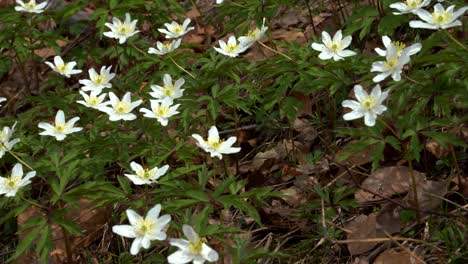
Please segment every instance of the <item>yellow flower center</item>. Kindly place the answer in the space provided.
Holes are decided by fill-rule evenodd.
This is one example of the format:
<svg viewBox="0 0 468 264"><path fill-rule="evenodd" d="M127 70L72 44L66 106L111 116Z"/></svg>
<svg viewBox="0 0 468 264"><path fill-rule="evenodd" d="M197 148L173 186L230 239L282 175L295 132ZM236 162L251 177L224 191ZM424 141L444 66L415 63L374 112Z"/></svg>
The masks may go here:
<svg viewBox="0 0 468 264"><path fill-rule="evenodd" d="M131 25L127 24L122 24L118 26L117 26L116 30L119 35L127 35L131 33L132 32L132 28Z"/></svg>
<svg viewBox="0 0 468 264"><path fill-rule="evenodd" d="M21 182L21 177L17 176L15 176L11 175L11 176L6 178L3 183L4 188L9 190L16 189Z"/></svg>
<svg viewBox="0 0 468 264"><path fill-rule="evenodd" d="M88 102L89 104L94 106L98 104L99 104L99 99L95 96L90 96L88 100Z"/></svg>
<svg viewBox="0 0 468 264"><path fill-rule="evenodd" d="M167 85L169 86L164 86L163 89L162 93L163 91L163 95L164 94L167 96L172 96L174 92L175 87L172 85Z"/></svg>
<svg viewBox="0 0 468 264"><path fill-rule="evenodd" d="M209 139L206 143L214 149L218 149L221 145L224 142L221 140L215 141L211 141Z"/></svg>
<svg viewBox="0 0 468 264"><path fill-rule="evenodd" d="M166 116L169 110L169 108L168 107L160 106L160 107L154 110L154 111L157 115L162 117Z"/></svg>
<svg viewBox="0 0 468 264"><path fill-rule="evenodd" d="M234 52L238 47L238 44L227 44L226 47L226 51L230 52Z"/></svg>
<svg viewBox="0 0 468 264"><path fill-rule="evenodd" d="M98 75L94 77L93 82L98 85L102 84L104 82L105 78L101 75Z"/></svg>
<svg viewBox="0 0 468 264"><path fill-rule="evenodd" d="M144 219L146 220L140 219L136 224L135 233L136 233L141 236L143 236L148 232L156 228L156 223L150 219Z"/></svg>
<svg viewBox="0 0 468 264"><path fill-rule="evenodd" d="M258 36L260 32L261 31L257 28L253 29L255 30L249 30L247 35L249 38L256 39Z"/></svg>
<svg viewBox="0 0 468 264"><path fill-rule="evenodd" d="M67 69L67 68L66 64L61 64L56 66L57 70L61 73L65 73Z"/></svg>
<svg viewBox="0 0 468 264"><path fill-rule="evenodd" d="M414 8L412 9L419 7L421 4L422 0L406 0L406 6L410 8Z"/></svg>
<svg viewBox="0 0 468 264"><path fill-rule="evenodd" d="M388 61L384 62L384 64L385 68L390 69L391 69L395 68L398 64L398 57L396 56L391 57Z"/></svg>
<svg viewBox="0 0 468 264"><path fill-rule="evenodd" d="M170 49L172 45L172 43L170 42L165 42L167 43L163 43L163 47L167 47L165 48Z"/></svg>
<svg viewBox="0 0 468 264"><path fill-rule="evenodd" d="M172 28L172 31L176 33L180 33L184 31L183 27L181 27L183 26L179 24L175 26Z"/></svg>
<svg viewBox="0 0 468 264"><path fill-rule="evenodd" d="M66 130L67 126L67 124L65 123L57 123L55 126L56 131L60 133L62 133Z"/></svg>
<svg viewBox="0 0 468 264"><path fill-rule="evenodd" d="M30 10L34 10L36 8L36 4L31 1L27 3L25 3L25 7Z"/></svg>
<svg viewBox="0 0 468 264"><path fill-rule="evenodd" d="M392 43L395 47L399 56L400 56L402 52L406 46L404 43L397 41L392 41Z"/></svg>
<svg viewBox="0 0 468 264"><path fill-rule="evenodd" d="M361 107L366 110L373 109L377 102L377 100L374 96L370 95L369 95L364 98L363 99L360 103Z"/></svg>
<svg viewBox="0 0 468 264"><path fill-rule="evenodd" d="M444 24L448 23L451 19L452 18L452 14L448 12L442 11L444 12L433 12L432 15L433 22L439 24Z"/></svg>
<svg viewBox="0 0 468 264"><path fill-rule="evenodd" d="M207 240L204 238L199 238L198 240L194 242L190 242L189 247L190 254L191 253L195 255L200 255L202 250L202 246Z"/></svg>
<svg viewBox="0 0 468 264"><path fill-rule="evenodd" d="M151 178L152 175L151 170L145 169L138 171L137 175L141 177L139 178L147 179Z"/></svg>
<svg viewBox="0 0 468 264"><path fill-rule="evenodd" d="M114 109L119 113L121 114L129 112L130 106L130 104L126 102L120 101L121 102L117 102L114 106Z"/></svg>

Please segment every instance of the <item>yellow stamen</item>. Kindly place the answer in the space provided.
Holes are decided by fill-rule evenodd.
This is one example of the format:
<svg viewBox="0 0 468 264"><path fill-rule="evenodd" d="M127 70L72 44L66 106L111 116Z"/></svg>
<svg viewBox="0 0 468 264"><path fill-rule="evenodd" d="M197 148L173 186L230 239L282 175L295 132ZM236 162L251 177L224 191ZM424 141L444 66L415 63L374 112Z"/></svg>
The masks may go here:
<svg viewBox="0 0 468 264"><path fill-rule="evenodd" d="M119 102L114 105L114 109L119 113L121 114L126 113L128 112L130 108L130 104L126 102L121 101Z"/></svg>
<svg viewBox="0 0 468 264"><path fill-rule="evenodd" d="M370 95L369 95L364 98L363 99L360 103L362 108L366 110L372 109L376 104L377 102L377 100L374 96Z"/></svg>
<svg viewBox="0 0 468 264"><path fill-rule="evenodd" d="M189 247L190 254L191 253L195 255L200 255L202 250L202 246L207 240L204 238L199 238L198 240L194 242L190 242Z"/></svg>

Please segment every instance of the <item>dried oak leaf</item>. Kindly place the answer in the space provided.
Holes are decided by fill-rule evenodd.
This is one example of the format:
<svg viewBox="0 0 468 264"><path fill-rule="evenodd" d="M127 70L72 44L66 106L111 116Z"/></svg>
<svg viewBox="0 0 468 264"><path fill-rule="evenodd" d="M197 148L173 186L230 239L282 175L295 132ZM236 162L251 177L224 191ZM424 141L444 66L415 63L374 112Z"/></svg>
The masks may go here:
<svg viewBox="0 0 468 264"><path fill-rule="evenodd" d="M406 193L410 189L411 183L411 177L410 168L403 166L393 166L379 169L372 173L369 177L365 179L361 186L363 189L367 189L386 197L390 197L396 194ZM381 200L381 198L373 194L363 190L358 190L355 195L356 199L360 204L373 201ZM416 180L416 184L424 180L425 176L423 173L413 170L413 173Z"/></svg>
<svg viewBox="0 0 468 264"><path fill-rule="evenodd" d="M369 215L361 215L356 218L345 226L346 230L348 230L347 235L347 240L363 240L375 238L377 237L376 225L376 221L378 213L376 212ZM376 242L352 242L347 244L348 249L351 255L358 255L367 252L380 243Z"/></svg>
<svg viewBox="0 0 468 264"><path fill-rule="evenodd" d="M424 263L415 258L410 254L406 251L403 251L395 249L388 249L383 252L374 260L373 264L406 264L404 263L413 264L421 264ZM417 257L421 258L420 256Z"/></svg>
<svg viewBox="0 0 468 264"><path fill-rule="evenodd" d="M436 181L424 180L417 183L417 197L419 208L423 208L425 210L434 210L438 208L441 204L443 200L441 198L447 194L448 188L448 183L444 181ZM415 206L414 201L414 197L412 189L410 189L405 199L410 205Z"/></svg>

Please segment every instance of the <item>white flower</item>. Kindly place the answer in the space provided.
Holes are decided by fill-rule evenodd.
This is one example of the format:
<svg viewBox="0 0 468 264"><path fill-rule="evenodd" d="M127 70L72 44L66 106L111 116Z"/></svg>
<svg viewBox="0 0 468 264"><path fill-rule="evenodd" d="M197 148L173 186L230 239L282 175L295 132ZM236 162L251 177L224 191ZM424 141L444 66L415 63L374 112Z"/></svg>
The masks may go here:
<svg viewBox="0 0 468 264"><path fill-rule="evenodd" d="M108 105L111 102L104 102L105 99L107 95L106 93L99 95L97 92L93 91L89 95L82 91L78 92L83 96L84 100L80 100L76 102L79 103L87 107L97 109L99 110Z"/></svg>
<svg viewBox="0 0 468 264"><path fill-rule="evenodd" d="M341 30L338 30L334 36L332 40L331 37L326 31L322 31L322 42L325 44L312 43L311 47L316 50L321 52L318 57L322 60L327 60L332 58L336 61L344 59L344 57L354 56L357 53L350 50L344 50L351 44L352 36L347 36L343 38Z"/></svg>
<svg viewBox="0 0 468 264"><path fill-rule="evenodd" d="M226 141L220 140L218 131L216 127L212 126L209 130L208 135L208 139L206 142L199 134L194 134L191 136L197 140L197 145L201 148L210 153L211 157L217 157L222 160L222 154L228 154L240 152L241 148L237 147L231 147L237 139L235 136L229 137Z"/></svg>
<svg viewBox="0 0 468 264"><path fill-rule="evenodd" d="M178 38L184 35L188 32L196 28L192 27L188 27L191 21L189 18L186 18L183 23L182 25L174 21L173 21L169 24L170 23L165 23L164 25L167 29L168 30L159 28L158 31L164 34L166 34L165 38L169 39L172 38Z"/></svg>
<svg viewBox="0 0 468 264"><path fill-rule="evenodd" d="M173 40L172 42L168 42L162 43L158 41L157 42L157 49L151 47L148 49L148 53L151 54L164 55L173 51L179 47L181 43L181 39L177 39L179 40Z"/></svg>
<svg viewBox="0 0 468 264"><path fill-rule="evenodd" d="M0 97L0 102L3 102L8 100L4 97ZM1 103L0 105L1 107Z"/></svg>
<svg viewBox="0 0 468 264"><path fill-rule="evenodd" d="M36 175L36 171L31 171L26 174L24 178L23 177L23 169L21 164L17 163L13 168L10 177L1 177L0 175L0 194L5 194L5 196L10 197L15 196L18 191L20 188L25 186L30 183L31 183L30 179Z"/></svg>
<svg viewBox="0 0 468 264"><path fill-rule="evenodd" d="M430 0L407 0L403 2L399 2L391 4L390 7L396 9L400 12L393 12L393 14L398 15L409 13L414 13L414 15L417 11L430 4Z"/></svg>
<svg viewBox="0 0 468 264"><path fill-rule="evenodd" d="M176 99L182 97L185 90L186 89L180 89L185 82L186 81L182 78L181 78L177 80L173 84L171 76L168 74L164 74L163 79L163 83L164 83L163 87L162 87L158 85L152 85L150 86L153 92L148 93L154 98L157 99L162 100L166 98L169 98L171 103L169 104L172 104L174 99Z"/></svg>
<svg viewBox="0 0 468 264"><path fill-rule="evenodd" d="M382 105L382 102L387 98L389 91L381 92L380 84L377 84L372 90L370 95L359 85L354 85L354 93L357 101L351 100L345 100L341 103L343 107L347 107L353 110L342 117L346 120L352 120L360 118L364 116L365 125L370 126L374 126L377 116L381 114L388 109L386 106Z"/></svg>
<svg viewBox="0 0 468 264"><path fill-rule="evenodd" d="M64 63L63 59L59 56L55 56L54 59L54 65L50 62L45 62L53 71L57 72L62 75L63 75L68 78L73 74L77 74L82 72L82 70L76 70L72 69L76 66L76 61L72 61L68 63Z"/></svg>
<svg viewBox="0 0 468 264"><path fill-rule="evenodd" d="M114 17L113 16L112 24L110 23L105 23L105 27L106 26L112 31L105 32L103 33L106 37L118 39L120 44L121 44L125 43L127 39L141 31L137 30L136 29L136 24L138 20L135 20L131 21L131 19L130 14L126 13L125 16L125 21L122 23L118 18Z"/></svg>
<svg viewBox="0 0 468 264"><path fill-rule="evenodd" d="M121 101L112 91L109 94L110 103L111 107L107 106L101 108L100 110L107 113L110 121L126 120L128 121L136 119L136 115L130 112L135 108L139 106L142 102L142 100L138 100L134 102L131 102L131 96L130 92L125 93Z"/></svg>
<svg viewBox="0 0 468 264"><path fill-rule="evenodd" d="M55 120L55 124L53 125L41 121L38 125L39 128L44 129L44 131L39 133L40 135L51 136L55 137L58 141L62 141L69 134L81 131L84 128L78 127L74 127L74 124L81 118L75 117L66 122L63 110L59 110L56 115Z"/></svg>
<svg viewBox="0 0 468 264"><path fill-rule="evenodd" d="M245 51L250 47L245 45L245 43L237 43L236 37L234 36L229 37L229 38L227 43L222 40L219 40L219 43L220 47L214 47L215 50L220 53L230 57L236 57L241 53L245 52Z"/></svg>
<svg viewBox="0 0 468 264"><path fill-rule="evenodd" d="M135 185L139 185L150 184L157 182L158 179L166 173L170 165L166 165L160 168L156 167L152 169L145 169L139 164L135 162L131 162L130 165L132 169L136 174L125 174L125 176L129 178Z"/></svg>
<svg viewBox="0 0 468 264"><path fill-rule="evenodd" d="M459 17L464 14L468 7L463 7L454 12L455 5L450 6L445 10L443 6L438 2L434 7L434 11L432 14L425 10L421 9L417 10L416 14L422 21L410 21L410 27L416 28L437 29L445 29L456 26L461 26L462 22L459 20L455 20Z"/></svg>
<svg viewBox="0 0 468 264"><path fill-rule="evenodd" d="M137 255L141 247L148 249L150 246L152 240L165 240L167 236L163 230L171 220L171 216L167 214L159 217L162 205L158 204L150 209L145 218L144 218L134 211L128 208L126 212L130 225L115 225L111 228L113 232L121 236L131 238L135 238L132 243L130 251L131 255Z"/></svg>
<svg viewBox="0 0 468 264"><path fill-rule="evenodd" d="M382 41L386 49L386 50L381 49L379 48L375 48L376 53L377 53L381 56L386 56L388 48L389 50L392 45L397 51L399 57L404 52L409 56L413 55L417 53L421 50L422 47L420 43L416 43L408 47L403 43L401 42L395 41L391 41L391 39L387 36L382 36Z"/></svg>
<svg viewBox="0 0 468 264"><path fill-rule="evenodd" d="M386 61L373 62L371 72L382 72L375 76L372 80L377 83L391 75L394 81L401 81L401 73L404 66L406 64L411 60L408 54L411 50L403 50L401 54L399 54L395 46L387 46L386 57Z"/></svg>
<svg viewBox="0 0 468 264"><path fill-rule="evenodd" d="M17 123L15 122L12 128L8 127L9 126L4 127L0 133L0 158L2 158L6 152L11 150L14 145L19 142L20 142L20 139L14 139L10 141L11 137L15 131L15 127Z"/></svg>
<svg viewBox="0 0 468 264"><path fill-rule="evenodd" d="M20 5L19 6L15 6L15 10L21 12L38 13L42 13L47 4L47 1L37 4L35 0L32 0L26 3L20 0L16 0L16 3Z"/></svg>
<svg viewBox="0 0 468 264"><path fill-rule="evenodd" d="M94 91L98 94L100 94L104 88L111 88L112 86L113 85L109 82L115 77L115 73L110 73L111 68L112 66L107 67L107 69L105 66L101 67L100 74L96 74L98 73L92 68L88 71L90 79L87 79L79 80L79 83L84 85L81 89L84 91Z"/></svg>
<svg viewBox="0 0 468 264"><path fill-rule="evenodd" d="M218 253L206 244L207 240L204 238L200 238L198 234L194 231L192 227L188 225L183 225L183 232L185 236L189 240L181 239L170 239L170 243L172 246L176 246L179 250L168 256L168 262L171 264L182 264L192 262L195 264L202 264L206 261L213 262L218 261L219 257Z"/></svg>
<svg viewBox="0 0 468 264"><path fill-rule="evenodd" d="M220 4L224 2L224 0L216 0L216 4Z"/></svg>
<svg viewBox="0 0 468 264"><path fill-rule="evenodd" d="M151 110L145 108L141 108L140 111L141 112L145 113L144 116L150 118L155 118L160 122L162 126L167 126L168 122L168 120L170 117L179 113L177 109L180 105L181 104L173 105L172 106L172 101L173 100L168 97L167 97L161 101L157 100L150 100L151 104Z"/></svg>
<svg viewBox="0 0 468 264"><path fill-rule="evenodd" d="M238 39L241 44L242 45L251 47L249 46L251 46L257 41L264 37L265 33L268 29L268 28L269 27L265 26L265 22L266 18L263 18L263 22L261 27L260 30L257 26L254 30L249 30L248 34L246 36L242 36L238 38Z"/></svg>

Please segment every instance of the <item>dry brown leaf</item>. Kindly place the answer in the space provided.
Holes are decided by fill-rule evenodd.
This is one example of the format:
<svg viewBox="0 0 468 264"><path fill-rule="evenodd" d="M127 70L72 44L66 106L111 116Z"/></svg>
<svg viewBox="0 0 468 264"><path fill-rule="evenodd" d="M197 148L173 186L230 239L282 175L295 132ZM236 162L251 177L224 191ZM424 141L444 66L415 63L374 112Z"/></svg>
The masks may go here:
<svg viewBox="0 0 468 264"><path fill-rule="evenodd" d="M447 182L443 181L434 181L424 180L418 182L417 187L417 195L419 208L423 208L425 210L434 210L438 208L441 204L443 200L441 198L445 196L448 190L448 186ZM413 201L414 197L412 189L410 190L405 198L406 201L414 207Z"/></svg>
<svg viewBox="0 0 468 264"><path fill-rule="evenodd" d="M392 167L387 167L379 169L372 173L361 185L364 188L374 192L378 193L383 196L388 197L397 194L406 193L410 189L411 183L411 176L409 168L404 166L394 166ZM363 203L367 202L380 200L381 198L363 190L356 191L355 197L359 203ZM425 178L424 174L414 170L413 171L417 184Z"/></svg>
<svg viewBox="0 0 468 264"><path fill-rule="evenodd" d="M449 152L446 148L442 147L438 142L432 139L425 144L425 149L430 152L436 157L440 159L448 156Z"/></svg>
<svg viewBox="0 0 468 264"><path fill-rule="evenodd" d="M356 218L345 226L345 229L351 231L347 233L347 240L363 240L377 237L376 228L376 221L378 213L376 212L369 215L361 215ZM352 243L348 243L347 246L349 251L351 255L356 255L361 254L367 252L380 243L377 242L356 242Z"/></svg>
<svg viewBox="0 0 468 264"><path fill-rule="evenodd" d="M374 260L373 264L422 264L422 263L407 252L403 250L392 249L388 249L383 252ZM417 256L422 259L421 257L415 254Z"/></svg>
<svg viewBox="0 0 468 264"><path fill-rule="evenodd" d="M372 152L375 148L375 145L372 145L361 151L354 153L350 156L347 158L343 160L338 160L341 156L348 152L347 147L350 143L351 144L355 143L355 141L352 141L346 145L340 150L336 153L335 158L335 160L341 163L343 163L356 166L360 166L371 162L371 156Z"/></svg>

